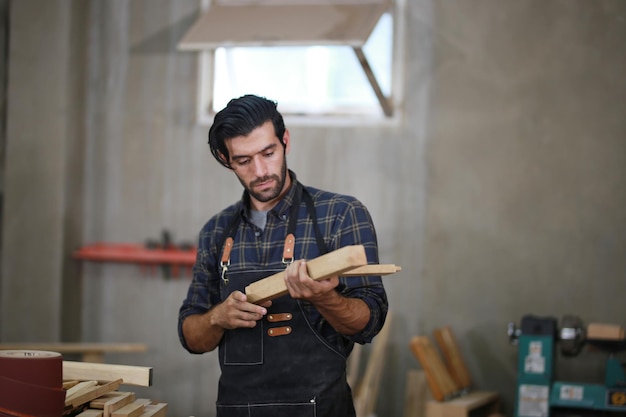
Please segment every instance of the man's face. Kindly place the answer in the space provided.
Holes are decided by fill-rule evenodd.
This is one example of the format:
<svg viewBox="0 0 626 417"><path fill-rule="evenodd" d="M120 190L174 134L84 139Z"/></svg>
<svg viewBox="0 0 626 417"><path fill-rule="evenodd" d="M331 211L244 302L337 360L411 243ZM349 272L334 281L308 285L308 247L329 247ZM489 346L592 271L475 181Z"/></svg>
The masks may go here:
<svg viewBox="0 0 626 417"><path fill-rule="evenodd" d="M241 183L250 195L253 207L257 210L268 210L276 204L290 185L290 179L287 174L286 159L285 155L289 149L289 135L287 131L284 138L286 145L285 149L275 134L272 122L267 122L253 131L247 136L239 136L226 141L226 145L230 154L230 161L231 167Z"/></svg>

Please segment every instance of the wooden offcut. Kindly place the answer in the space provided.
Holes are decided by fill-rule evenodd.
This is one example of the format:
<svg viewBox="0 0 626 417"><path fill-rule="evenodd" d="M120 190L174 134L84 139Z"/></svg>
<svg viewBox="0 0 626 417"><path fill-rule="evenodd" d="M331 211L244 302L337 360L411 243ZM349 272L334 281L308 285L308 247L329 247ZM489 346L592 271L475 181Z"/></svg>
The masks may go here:
<svg viewBox="0 0 626 417"><path fill-rule="evenodd" d="M434 330L433 333L435 339L444 357L446 367L450 375L455 382L458 388L462 390L467 390L470 388L471 382L470 374L461 354L460 349L450 326L446 326Z"/></svg>
<svg viewBox="0 0 626 417"><path fill-rule="evenodd" d="M92 390L99 383L96 381L83 381L79 382L70 388L66 390L65 401L66 405L70 405L73 399L79 396L84 393Z"/></svg>
<svg viewBox="0 0 626 417"><path fill-rule="evenodd" d="M363 245L350 245L328 253L306 262L307 270L310 277L315 280L320 280L325 279L342 274L344 272L367 264L367 260L365 250ZM288 293L286 285L284 281L285 271L281 272L255 282L249 285L244 289L249 302L257 304L279 297Z"/></svg>
<svg viewBox="0 0 626 417"><path fill-rule="evenodd" d="M354 390L356 386L360 373L360 362L362 354L363 348L363 344L355 343L346 363L346 378L349 385Z"/></svg>
<svg viewBox="0 0 626 417"><path fill-rule="evenodd" d="M127 394L126 392L114 391L105 394L97 398L90 402L89 406L94 409L100 409L104 411L105 403L113 399L117 399L126 396Z"/></svg>
<svg viewBox="0 0 626 417"><path fill-rule="evenodd" d="M112 413L111 417L138 417L145 412L145 407L151 404L151 400L147 399L138 399L120 408Z"/></svg>
<svg viewBox="0 0 626 417"><path fill-rule="evenodd" d="M478 413L482 415L491 415L500 411L500 397L497 392L489 391L469 391L470 375L465 365L462 361L460 351L449 326L437 329L433 332L438 344L445 356L445 362L426 336L416 336L411 339L410 346L414 354L419 360L425 373L427 382L434 399L426 401L425 412L426 417L469 417Z"/></svg>
<svg viewBox="0 0 626 417"><path fill-rule="evenodd" d="M359 267L357 267L341 273L339 275L344 277L361 276L365 276L378 275L382 276L396 273L401 271L401 267L394 264L370 264Z"/></svg>
<svg viewBox="0 0 626 417"><path fill-rule="evenodd" d="M86 380L113 381L118 379L122 379L124 385L152 386L152 368L148 367L124 365L89 363L69 361L63 361L63 379L68 380Z"/></svg>
<svg viewBox="0 0 626 417"><path fill-rule="evenodd" d="M391 321L391 313L388 313L385 324L373 341L371 353L367 363L364 375L357 387L354 394L354 404L357 417L368 417L374 414L379 392L379 389L385 364L384 356L387 346L390 333Z"/></svg>
<svg viewBox="0 0 626 417"><path fill-rule="evenodd" d="M443 401L457 394L459 389L447 370L443 361L440 355L432 344L427 336L414 336L410 342L410 348L419 361L426 374L427 382L435 400L439 401Z"/></svg>
<svg viewBox="0 0 626 417"><path fill-rule="evenodd" d="M590 323L587 328L586 338L592 340L609 340L620 341L625 340L625 331L624 327L615 324L595 323Z"/></svg>
<svg viewBox="0 0 626 417"><path fill-rule="evenodd" d="M132 392L120 392L119 395L110 398L103 403L102 408L104 412L103 417L112 417L112 414L117 410L131 403L135 400L135 394ZM96 408L92 402L90 405L92 408Z"/></svg>
<svg viewBox="0 0 626 417"><path fill-rule="evenodd" d="M76 417L103 417L103 411L101 410L91 409L87 409L76 415Z"/></svg>
<svg viewBox="0 0 626 417"><path fill-rule="evenodd" d="M62 386L65 391L66 389L66 392L72 388L73 387L79 384L82 381L74 380L66 380L64 381Z"/></svg>
<svg viewBox="0 0 626 417"><path fill-rule="evenodd" d="M136 366L90 363L63 361L63 367L64 387L66 396L64 415L74 415L78 417L165 417L167 403L158 403L148 399L136 399L135 393L126 391L117 391L122 384L129 385L150 386L152 382L152 368Z"/></svg>
<svg viewBox="0 0 626 417"><path fill-rule="evenodd" d="M75 408L81 405L89 402L109 392L117 390L122 382L121 378L101 385L94 386L85 391L81 391L79 395L76 395L69 399L66 399L65 406Z"/></svg>
<svg viewBox="0 0 626 417"><path fill-rule="evenodd" d="M427 383L425 372L423 370L413 369L409 369L406 374L405 394L404 405L404 417L425 417L425 412L426 402L432 399L432 395L429 390Z"/></svg>
<svg viewBox="0 0 626 417"><path fill-rule="evenodd" d="M165 403L159 403L155 404L152 404L145 407L144 411L141 415L140 417L164 417L166 416L167 404Z"/></svg>

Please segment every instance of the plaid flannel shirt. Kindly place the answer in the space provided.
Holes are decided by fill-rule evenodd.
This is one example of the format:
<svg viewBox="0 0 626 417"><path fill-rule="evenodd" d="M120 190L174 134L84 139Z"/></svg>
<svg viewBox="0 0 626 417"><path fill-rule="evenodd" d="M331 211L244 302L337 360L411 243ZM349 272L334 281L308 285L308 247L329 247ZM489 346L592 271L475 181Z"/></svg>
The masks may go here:
<svg viewBox="0 0 626 417"><path fill-rule="evenodd" d="M211 218L200 231L197 257L193 270L193 277L186 297L179 311L178 331L181 344L189 351L182 332L182 321L191 314L203 314L222 301L220 295L220 260L225 234L234 216L241 216L242 220L235 235L229 270L267 269L268 265L275 265L281 261L291 206L294 200L296 186L292 186L285 196L267 215L267 221L264 231L250 222L249 197L245 190L242 199ZM313 198L317 219L317 224L328 250L332 251L348 245L364 245L368 263L379 264L376 233L370 214L362 203L353 197L324 191L310 187L305 187ZM380 276L365 276L361 277L342 277L336 290L346 297L360 298L367 304L371 312L370 320L364 330L356 335L346 336L336 332L310 302L301 302L310 322L332 346L347 355L352 349L354 343L368 343L382 329L388 310L388 301ZM313 259L321 254L317 246L312 220L306 211L306 205L301 202L296 229L296 245L294 251L294 259ZM290 171L294 185L296 180L295 174Z"/></svg>

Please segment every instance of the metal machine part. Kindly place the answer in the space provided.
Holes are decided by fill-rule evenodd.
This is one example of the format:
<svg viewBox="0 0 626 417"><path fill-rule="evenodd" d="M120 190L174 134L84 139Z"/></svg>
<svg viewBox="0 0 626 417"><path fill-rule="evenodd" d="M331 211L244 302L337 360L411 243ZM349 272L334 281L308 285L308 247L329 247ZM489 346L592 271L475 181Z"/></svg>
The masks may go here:
<svg viewBox="0 0 626 417"><path fill-rule="evenodd" d="M584 326L582 321L579 317L571 315L566 315L562 318L559 337L561 353L565 356L570 357L578 355L585 343L586 335Z"/></svg>
<svg viewBox="0 0 626 417"><path fill-rule="evenodd" d="M507 326L507 334L509 338L509 342L513 345L517 345L519 340L519 337L522 331L518 328L514 322L509 322Z"/></svg>
<svg viewBox="0 0 626 417"><path fill-rule="evenodd" d="M569 357L578 355L585 344L586 338L586 334L583 321L577 316L573 315L566 315L562 318L560 327L555 338L560 344L562 354ZM529 332L519 327L513 322L507 323L507 334L509 338L509 342L513 345L518 345L520 334ZM534 318L530 317L531 321Z"/></svg>

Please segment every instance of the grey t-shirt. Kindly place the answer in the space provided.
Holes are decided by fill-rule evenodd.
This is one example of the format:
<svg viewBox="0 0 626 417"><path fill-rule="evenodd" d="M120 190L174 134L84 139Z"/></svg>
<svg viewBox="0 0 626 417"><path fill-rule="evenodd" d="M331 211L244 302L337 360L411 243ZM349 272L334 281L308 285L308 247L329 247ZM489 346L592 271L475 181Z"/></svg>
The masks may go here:
<svg viewBox="0 0 626 417"><path fill-rule="evenodd" d="M262 230L264 230L265 224L266 226L267 216L267 212L269 211L262 211L252 210L250 211L251 215L251 222L261 229Z"/></svg>

